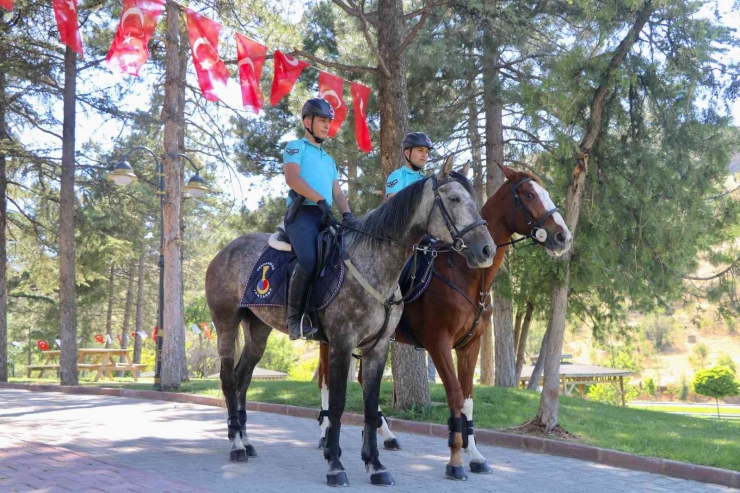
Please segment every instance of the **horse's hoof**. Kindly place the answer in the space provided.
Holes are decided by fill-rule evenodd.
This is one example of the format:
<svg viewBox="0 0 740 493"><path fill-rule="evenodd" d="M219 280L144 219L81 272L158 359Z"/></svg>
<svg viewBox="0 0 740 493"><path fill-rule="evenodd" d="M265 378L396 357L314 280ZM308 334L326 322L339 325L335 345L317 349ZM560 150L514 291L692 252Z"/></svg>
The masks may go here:
<svg viewBox="0 0 740 493"><path fill-rule="evenodd" d="M370 479L372 485L385 486L392 486L396 484L392 477L389 471L382 471L377 473L371 474Z"/></svg>
<svg viewBox="0 0 740 493"><path fill-rule="evenodd" d="M326 437L321 437L319 443L318 448L319 450L323 450L325 448L326 442Z"/></svg>
<svg viewBox="0 0 740 493"><path fill-rule="evenodd" d="M462 465L454 466L450 464L446 465L445 478L458 481L467 481L468 477L463 466Z"/></svg>
<svg viewBox="0 0 740 493"><path fill-rule="evenodd" d="M397 438L392 438L394 439L385 440L384 443L384 448L387 450L395 451L400 450L400 444Z"/></svg>
<svg viewBox="0 0 740 493"><path fill-rule="evenodd" d="M482 462L470 462L470 472L478 474L491 474L494 472L491 466L485 461Z"/></svg>
<svg viewBox="0 0 740 493"><path fill-rule="evenodd" d="M349 485L348 479L345 471L341 471L336 473L326 475L327 479L327 485L334 487L348 487Z"/></svg>
<svg viewBox="0 0 740 493"><path fill-rule="evenodd" d="M230 451L230 461L239 463L240 462L244 463L248 462L247 450L243 449L239 449Z"/></svg>
<svg viewBox="0 0 740 493"><path fill-rule="evenodd" d="M248 457L255 457L258 455L253 445L249 444L247 445L246 446L246 452Z"/></svg>

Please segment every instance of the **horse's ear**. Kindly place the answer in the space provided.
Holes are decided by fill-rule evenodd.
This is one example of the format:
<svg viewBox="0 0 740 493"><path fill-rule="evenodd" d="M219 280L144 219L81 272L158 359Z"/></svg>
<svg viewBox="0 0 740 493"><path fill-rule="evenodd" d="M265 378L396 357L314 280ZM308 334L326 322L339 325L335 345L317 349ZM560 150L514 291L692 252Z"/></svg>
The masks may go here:
<svg viewBox="0 0 740 493"><path fill-rule="evenodd" d="M452 170L454 159L454 154L450 154L446 159L444 164L439 174L439 179L446 179L449 174Z"/></svg>
<svg viewBox="0 0 740 493"><path fill-rule="evenodd" d="M516 175L516 171L511 169L511 168L503 166L501 162L497 162L497 164L503 173L506 179L512 181L515 179Z"/></svg>
<svg viewBox="0 0 740 493"><path fill-rule="evenodd" d="M471 161L468 161L465 165L460 172L463 176L467 177L468 174L470 170L470 167Z"/></svg>

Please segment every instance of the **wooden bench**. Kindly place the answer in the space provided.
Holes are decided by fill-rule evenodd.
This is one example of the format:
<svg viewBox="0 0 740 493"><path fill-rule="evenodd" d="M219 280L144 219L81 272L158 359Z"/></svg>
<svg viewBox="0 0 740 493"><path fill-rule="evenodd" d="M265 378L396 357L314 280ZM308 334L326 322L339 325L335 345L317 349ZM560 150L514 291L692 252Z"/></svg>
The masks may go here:
<svg viewBox="0 0 740 493"><path fill-rule="evenodd" d="M130 371L134 381L138 381L138 373L146 368L146 364L134 364L131 359L130 350L109 348L103 349L82 348L78 350L78 360L77 367L78 371L93 371L97 372L95 379L96 383L102 375L112 379L114 378L112 372ZM27 366L29 373L34 370L39 370L39 378L43 377L45 371L50 370L59 372L60 366L58 363L52 363L52 360L60 358L61 351L57 350L41 351L46 357L46 361L41 365L31 365ZM126 359L125 363L116 362L110 357L122 356ZM89 363L86 362L88 357L92 357L93 361Z"/></svg>

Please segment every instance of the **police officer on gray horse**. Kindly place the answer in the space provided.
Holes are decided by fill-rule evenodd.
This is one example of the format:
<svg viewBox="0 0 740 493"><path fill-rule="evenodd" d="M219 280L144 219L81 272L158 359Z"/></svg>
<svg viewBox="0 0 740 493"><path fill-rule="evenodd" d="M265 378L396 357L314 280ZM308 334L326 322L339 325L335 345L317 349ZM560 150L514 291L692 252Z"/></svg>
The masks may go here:
<svg viewBox="0 0 740 493"><path fill-rule="evenodd" d="M288 210L285 219L285 229L298 260L292 275L288 294L287 325L291 341L300 338L311 339L319 329L311 326L309 317L303 317L309 289L315 277L317 265L317 242L319 234L333 219L332 206L334 202L342 213L344 221L353 219L347 200L338 182L338 172L334 159L321 147L328 135L329 128L334 116L334 110L328 102L321 98L312 98L305 102L301 113L304 129L304 137L288 143L283 152L284 171L285 181L291 190L287 199Z"/></svg>

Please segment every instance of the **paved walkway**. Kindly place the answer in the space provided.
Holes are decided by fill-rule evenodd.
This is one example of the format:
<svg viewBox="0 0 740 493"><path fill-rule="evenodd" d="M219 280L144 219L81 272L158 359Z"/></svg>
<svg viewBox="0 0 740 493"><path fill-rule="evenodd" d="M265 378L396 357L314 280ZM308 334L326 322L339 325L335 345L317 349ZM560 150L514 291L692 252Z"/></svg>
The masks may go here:
<svg viewBox="0 0 740 493"><path fill-rule="evenodd" d="M0 389L0 492L31 491L62 493L73 492L199 492L312 493L330 491L324 482L327 466L320 451L316 449L318 428L315 420L264 413L250 413L248 426L251 440L260 455L245 464L233 464L228 461L229 443L226 437L225 410L211 407L103 396L88 396ZM479 448L495 469L495 474L485 476L473 475L463 484L443 479L447 456L446 440L418 435L398 434L404 450L397 452L381 451L381 461L390 468L396 482L393 492L435 493L440 492L488 493L643 492L703 492L736 491L729 488L616 468L578 460L485 446ZM353 491L379 491L371 485L360 458L360 427L344 426L342 430L343 459Z"/></svg>

